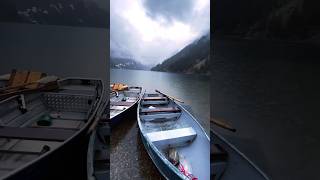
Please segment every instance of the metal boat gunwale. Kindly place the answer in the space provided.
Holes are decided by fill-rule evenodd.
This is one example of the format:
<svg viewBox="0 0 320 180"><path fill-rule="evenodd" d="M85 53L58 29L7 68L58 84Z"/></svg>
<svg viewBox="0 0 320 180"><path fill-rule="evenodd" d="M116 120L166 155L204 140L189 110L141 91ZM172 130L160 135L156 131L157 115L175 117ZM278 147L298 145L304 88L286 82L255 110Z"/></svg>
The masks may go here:
<svg viewBox="0 0 320 180"><path fill-rule="evenodd" d="M10 100L13 99L17 98L19 95L16 95L12 96L8 98L1 100L0 99L0 103L5 103L5 102Z"/></svg>
<svg viewBox="0 0 320 180"><path fill-rule="evenodd" d="M209 141L210 141L210 137L209 137L204 129L194 116L188 111L180 104L176 103L180 108L184 109L185 112L189 114L190 118L191 116L192 118L197 124L201 129Z"/></svg>
<svg viewBox="0 0 320 180"><path fill-rule="evenodd" d="M161 169L155 161L154 159L149 152L148 150L147 152L149 156L153 162L153 164L157 167L158 171L162 174L163 177L164 175L165 179L170 179L165 175L166 174L162 172ZM147 138L141 133L140 133L142 137L143 135L143 138ZM146 144L147 142L150 146L150 142L149 144L146 140ZM157 152L156 152L157 154L159 153Z"/></svg>
<svg viewBox="0 0 320 180"><path fill-rule="evenodd" d="M261 175L267 180L271 179L270 178L252 161L243 153L237 148L221 135L217 132L212 129L210 129L210 132L214 134L214 136L216 136L224 143L228 146L239 155L246 161ZM214 143L214 140L213 141Z"/></svg>
<svg viewBox="0 0 320 180"><path fill-rule="evenodd" d="M117 116L121 116L120 115L128 110L129 110L135 105L139 102L140 102L141 96L142 98L141 94L144 94L142 92L142 88L140 88L140 92L139 95L137 99L132 105L126 107L128 107L128 108L122 111L111 118L110 119L116 118Z"/></svg>
<svg viewBox="0 0 320 180"><path fill-rule="evenodd" d="M106 92L105 91L105 86L102 80L103 79L96 79L98 78L92 79L88 78L84 78L68 77L69 78L64 78L60 80L57 81L60 82L61 82L69 80L91 80L100 81L102 89L99 100L96 105L96 107L89 117L87 122L81 129L77 131L70 137L64 141L57 147L45 153L30 161L11 171L2 177L0 177L4 179L9 178L14 175L18 172L23 170L32 164L36 163L36 162L41 160L52 154L55 151L63 146L68 143L76 137L86 129L88 129L93 121L98 109L98 108L102 102L102 98ZM0 102L3 102L14 98L20 95L15 95L17 96L10 97Z"/></svg>
<svg viewBox="0 0 320 180"><path fill-rule="evenodd" d="M188 180L188 178L186 176L182 175L180 171L164 156L162 152L160 152L158 148L152 143L149 142L143 131L142 133L142 128L140 127L143 127L141 123L139 111L140 107L140 100L138 104L137 119L140 131L142 138L144 138L146 142L152 149L160 158L164 163L166 165L179 177L182 179L184 179ZM210 139L209 137L203 128L193 115L177 102L170 98L168 99L172 101L177 105L177 106L181 108L182 112L181 113L185 112L196 124L200 129L210 143ZM166 179L171 179L167 177L166 177L165 173L162 172L154 158L151 156L149 151L147 149L147 152L149 156L152 160L155 165L160 172ZM144 92L142 96L144 96L145 92Z"/></svg>

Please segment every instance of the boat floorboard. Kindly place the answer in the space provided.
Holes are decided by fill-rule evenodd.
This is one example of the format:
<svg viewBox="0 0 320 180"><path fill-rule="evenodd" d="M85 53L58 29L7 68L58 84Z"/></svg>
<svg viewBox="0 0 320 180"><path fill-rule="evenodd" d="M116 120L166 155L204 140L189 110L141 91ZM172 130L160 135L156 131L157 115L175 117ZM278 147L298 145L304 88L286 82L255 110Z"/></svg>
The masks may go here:
<svg viewBox="0 0 320 180"><path fill-rule="evenodd" d="M79 130L85 123L81 121L75 120L69 120L53 119L50 126L40 126L35 122L30 126L33 128L42 128L59 129L64 129Z"/></svg>

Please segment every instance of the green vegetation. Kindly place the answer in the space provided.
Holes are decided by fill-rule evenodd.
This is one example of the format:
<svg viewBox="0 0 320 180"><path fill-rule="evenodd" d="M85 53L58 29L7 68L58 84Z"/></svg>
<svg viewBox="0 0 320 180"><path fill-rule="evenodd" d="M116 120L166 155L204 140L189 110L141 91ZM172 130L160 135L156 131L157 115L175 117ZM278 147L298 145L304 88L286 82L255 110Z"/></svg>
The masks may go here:
<svg viewBox="0 0 320 180"><path fill-rule="evenodd" d="M162 63L157 65L150 70L155 71L160 71L169 72L186 73L191 74L196 73L205 74L209 74L209 69L210 41L210 35L208 34L204 36L203 36L199 39L188 45L176 54L163 62Z"/></svg>

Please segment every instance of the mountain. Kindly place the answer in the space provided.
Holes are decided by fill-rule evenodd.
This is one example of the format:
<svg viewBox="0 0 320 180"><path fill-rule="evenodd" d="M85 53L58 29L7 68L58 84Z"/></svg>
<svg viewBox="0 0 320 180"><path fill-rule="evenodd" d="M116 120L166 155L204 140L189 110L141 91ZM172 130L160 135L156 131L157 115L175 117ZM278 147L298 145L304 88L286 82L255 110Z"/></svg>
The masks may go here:
<svg viewBox="0 0 320 180"><path fill-rule="evenodd" d="M30 0L26 1L16 0L1 0L0 5L4 11L0 12L0 21L11 22L19 22L35 24L56 25L73 26L86 27L90 27L109 28L109 20L108 16L109 10L108 3L100 3L99 1L91 0L93 1L85 0L70 0L66 1L54 0L47 0L43 1L39 0Z"/></svg>
<svg viewBox="0 0 320 180"><path fill-rule="evenodd" d="M172 72L192 74L195 73L205 74L209 74L209 66L210 44L210 37L209 33L197 40L188 45L181 50L176 54L166 60L160 64L157 65L150 70L155 71L159 71Z"/></svg>
<svg viewBox="0 0 320 180"><path fill-rule="evenodd" d="M110 38L110 67L116 69L125 69L144 70L149 70L150 68L145 65L142 64L133 58L134 57L130 52L130 51L125 45L120 43L116 41L111 37Z"/></svg>
<svg viewBox="0 0 320 180"><path fill-rule="evenodd" d="M235 1L231 0L215 1L214 19L215 31L216 35L219 34L250 39L262 39L297 40L297 41L311 39L319 37L320 21L319 22L320 12L318 8L320 5L320 1L294 0L241 0Z"/></svg>
<svg viewBox="0 0 320 180"><path fill-rule="evenodd" d="M146 66L138 62L133 59L121 57L111 57L110 60L110 67L114 69L126 69L143 70L147 70L150 69Z"/></svg>

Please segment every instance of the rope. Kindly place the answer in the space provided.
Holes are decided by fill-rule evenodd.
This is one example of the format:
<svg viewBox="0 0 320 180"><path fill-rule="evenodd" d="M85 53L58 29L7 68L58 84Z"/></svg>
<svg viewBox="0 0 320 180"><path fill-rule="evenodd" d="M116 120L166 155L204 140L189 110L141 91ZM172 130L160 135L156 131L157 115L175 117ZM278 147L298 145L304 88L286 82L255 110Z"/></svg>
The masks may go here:
<svg viewBox="0 0 320 180"><path fill-rule="evenodd" d="M180 172L186 176L187 177L189 178L187 179L194 180L198 180L198 178L197 178L192 174L188 172L187 171L181 163L180 162L178 169L179 167Z"/></svg>

